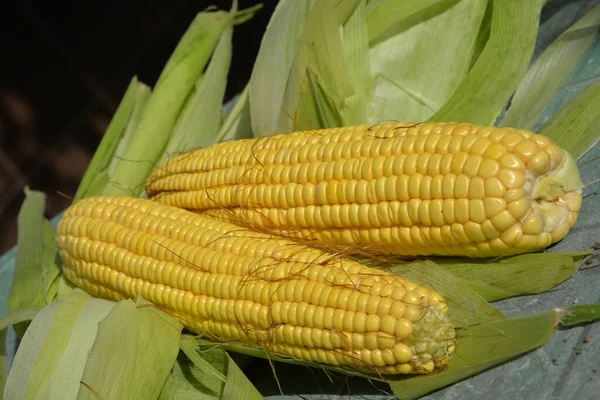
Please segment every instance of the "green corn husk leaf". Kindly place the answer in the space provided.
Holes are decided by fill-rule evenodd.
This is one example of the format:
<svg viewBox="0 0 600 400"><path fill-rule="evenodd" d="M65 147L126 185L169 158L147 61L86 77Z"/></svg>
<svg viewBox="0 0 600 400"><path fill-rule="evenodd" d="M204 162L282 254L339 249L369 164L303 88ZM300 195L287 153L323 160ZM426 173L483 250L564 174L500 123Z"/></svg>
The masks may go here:
<svg viewBox="0 0 600 400"><path fill-rule="evenodd" d="M205 345L200 345L195 336L189 335L182 335L181 348L189 360L189 365L185 367L185 361L180 359L179 367L192 371L202 371L201 378L188 379L187 382L180 382L182 389L191 394L194 389L203 393L198 395L209 398L228 399L262 399L261 395L243 373L237 364L225 351L215 344ZM167 391L177 387L172 383L166 387Z"/></svg>
<svg viewBox="0 0 600 400"><path fill-rule="evenodd" d="M63 300L46 307L37 314L23 338L16 355L7 382L5 394L7 398L51 398L74 399L80 386L80 382L89 351L96 335L97 324L113 307L114 303L104 300L91 298L88 294L78 290Z"/></svg>
<svg viewBox="0 0 600 400"><path fill-rule="evenodd" d="M311 102L302 101L302 93L310 90L310 77L307 70L318 77L318 85L323 85L321 90L329 95L327 101L333 104L327 108L341 110L344 99L353 95L354 91L345 65L343 45L338 22L331 0L316 2L309 14L291 72L282 106L284 113L280 113L281 116L277 132L289 132L293 130L304 130L321 128L315 120L314 113L303 108L312 106ZM285 112L293 113L294 119L292 122Z"/></svg>
<svg viewBox="0 0 600 400"><path fill-rule="evenodd" d="M365 1L363 0L334 0L334 9L338 20L340 24L345 24L348 20L354 13L354 12L359 5L364 5Z"/></svg>
<svg viewBox="0 0 600 400"><path fill-rule="evenodd" d="M180 354L158 398L160 400L216 400L221 399L220 394L225 383L210 378L205 375L203 370L199 368L186 357Z"/></svg>
<svg viewBox="0 0 600 400"><path fill-rule="evenodd" d="M228 365L227 380L223 392L223 399L242 400L261 400L263 397L254 386L231 357L227 354Z"/></svg>
<svg viewBox="0 0 600 400"><path fill-rule="evenodd" d="M533 316L498 320L479 324L457 331L457 349L446 369L437 374L421 376L389 382L393 392L403 399L416 399L428 393L476 374L524 353L544 345L552 336L559 325L566 327L594 321L600 318L600 304L585 305L553 309Z"/></svg>
<svg viewBox="0 0 600 400"><path fill-rule="evenodd" d="M105 399L121 398L134 399L153 399L158 397L177 358L182 327L174 318L154 308L151 304L141 300L135 301L126 300L118 302L109 315L100 322L97 335L87 360L77 398L86 399L96 399L98 394Z"/></svg>
<svg viewBox="0 0 600 400"><path fill-rule="evenodd" d="M574 159L578 159L598 143L600 139L600 135L598 135L598 127L600 123L600 114L598 111L600 108L600 81L592 84L578 94L555 114L550 120L541 127L538 133L548 136L552 140L561 147L570 152Z"/></svg>
<svg viewBox="0 0 600 400"><path fill-rule="evenodd" d="M449 313L455 328L465 327L475 324L494 320L504 318L503 314L498 310L490 305L486 300L463 279L457 275L445 270L434 262L426 260L424 261L418 261L407 264L400 264L391 266L385 269L395 274L405 277L437 292L441 294L450 305Z"/></svg>
<svg viewBox="0 0 600 400"><path fill-rule="evenodd" d="M239 25L245 23L251 19L263 8L263 4L260 3L253 6L235 12L234 17L234 25ZM235 7L231 7L234 8L237 10L237 0L234 0Z"/></svg>
<svg viewBox="0 0 600 400"><path fill-rule="evenodd" d="M279 121L286 89L291 70L304 28L305 21L311 6L311 1L281 0L278 4L263 36L259 52L255 61L249 85L249 98L252 128L253 133L256 137L271 135L279 131Z"/></svg>
<svg viewBox="0 0 600 400"><path fill-rule="evenodd" d="M401 33L412 27L441 13L456 4L459 0L389 0L378 2L369 2L367 23L370 45L373 46Z"/></svg>
<svg viewBox="0 0 600 400"><path fill-rule="evenodd" d="M430 119L434 121L456 121L488 125L493 123L525 74L533 51L539 26L540 6L539 0L494 0L493 5L490 35L483 50L464 81L456 90L450 98Z"/></svg>
<svg viewBox="0 0 600 400"><path fill-rule="evenodd" d="M123 158L128 147L138 128L146 106L151 96L151 91L149 87L140 83L137 88L135 95L134 104L126 124L123 128L123 133L120 138L106 170L109 180L113 176L118 165L123 162ZM105 136L110 134L110 131L106 131ZM93 192L86 195L89 196L94 194Z"/></svg>
<svg viewBox="0 0 600 400"><path fill-rule="evenodd" d="M295 118L296 122L303 125L294 126L294 131L322 128L328 127L328 128L344 126L345 124L333 98L328 93L321 83L318 75L310 69L306 69L306 82L300 90L299 104Z"/></svg>
<svg viewBox="0 0 600 400"><path fill-rule="evenodd" d="M249 86L247 85L240 95L235 100L234 98L235 103L225 120L215 139L215 143L244 139L252 137L252 130L250 116L249 93Z"/></svg>
<svg viewBox="0 0 600 400"><path fill-rule="evenodd" d="M517 296L544 293L572 276L578 271L578 265L590 251L581 252L561 252L524 254L497 259L484 260L470 259L441 259L435 260L442 268L464 281L467 286L474 290L487 301L491 302Z"/></svg>
<svg viewBox="0 0 600 400"><path fill-rule="evenodd" d="M13 312L23 308L41 308L50 303L54 297L54 284L61 272L56 262L57 251L54 232L48 221L44 219L46 195L40 192L32 191L26 188L26 197L18 216L18 234L15 270L8 300L9 311ZM28 323L15 325L15 331L19 336L23 336Z"/></svg>
<svg viewBox="0 0 600 400"><path fill-rule="evenodd" d="M115 163L114 153L125 135L133 113L140 98L147 98L150 92L149 88L141 83L134 77L130 83L106 131L100 144L96 150L90 163L80 183L74 198L74 203L84 197L100 193L108 181L107 171L110 165Z"/></svg>
<svg viewBox="0 0 600 400"><path fill-rule="evenodd" d="M199 79L228 20L226 12L218 11L216 12L203 12L198 14L180 41L161 74L140 120L139 125L126 150L121 161L116 167L106 194L132 196L138 196L142 191L144 182L162 156L180 113L195 83Z"/></svg>
<svg viewBox="0 0 600 400"><path fill-rule="evenodd" d="M477 37L475 41L473 54L471 60L469 69L471 69L476 62L483 51L489 39L492 18L493 8L493 1L488 1L485 11Z"/></svg>
<svg viewBox="0 0 600 400"><path fill-rule="evenodd" d="M224 355L216 355L215 353L216 360L208 361L205 359L204 355L199 353L200 349L198 344L191 335L183 335L182 337L180 346L182 350L194 365L202 370L204 374L209 375L211 380L215 379L223 383L227 382L226 373L225 375L226 368L215 368L215 361L220 361L220 364L227 365L223 359ZM211 354L210 350L207 351Z"/></svg>
<svg viewBox="0 0 600 400"><path fill-rule="evenodd" d="M196 90L186 104L176 124L172 135L158 164L161 164L174 155L184 151L214 144L222 123L220 112L222 107L227 81L227 77L230 66L232 53L232 40L234 21L237 10L237 2L234 2L231 12L225 16L225 25L222 31L209 64L206 71L195 84Z"/></svg>
<svg viewBox="0 0 600 400"><path fill-rule="evenodd" d="M361 1L356 8L343 27L343 38L344 52L348 73L355 93L344 100L343 110L345 123L349 125L356 125L361 124L368 120L368 116L370 108L369 100L372 95L374 82L372 76L369 54L368 29L366 18L366 9L364 1Z"/></svg>
<svg viewBox="0 0 600 400"><path fill-rule="evenodd" d="M61 274L58 280L57 289L55 300L61 300L63 299L73 292L77 287L71 282L66 278L64 274Z"/></svg>
<svg viewBox="0 0 600 400"><path fill-rule="evenodd" d="M7 377L7 373L6 334L9 327L14 325L33 320L40 310L39 308L22 308L11 313L0 320L0 399L3 398Z"/></svg>
<svg viewBox="0 0 600 400"><path fill-rule="evenodd" d="M521 82L501 123L502 126L514 126L524 129L531 129L547 107L554 99L557 92L589 46L600 27L600 5L598 5L563 33L555 42L551 44L533 64Z"/></svg>
<svg viewBox="0 0 600 400"><path fill-rule="evenodd" d="M424 19L409 29L378 44L371 48L370 56L373 73L376 80L373 104L368 123L393 120L408 121L426 121L443 106L470 75L469 69L475 43L486 6L487 0L464 0L459 2L441 3L431 9L438 13L432 16L418 13L419 17ZM402 8L403 2L385 2L380 7L392 5ZM412 23L410 16L404 17ZM450 118L455 121L458 115Z"/></svg>

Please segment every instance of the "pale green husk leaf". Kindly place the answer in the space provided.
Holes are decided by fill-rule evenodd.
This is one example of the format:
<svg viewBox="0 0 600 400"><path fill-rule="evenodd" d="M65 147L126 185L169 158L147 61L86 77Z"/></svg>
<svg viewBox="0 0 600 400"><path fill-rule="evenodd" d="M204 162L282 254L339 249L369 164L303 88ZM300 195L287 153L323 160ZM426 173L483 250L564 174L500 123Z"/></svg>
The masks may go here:
<svg viewBox="0 0 600 400"><path fill-rule="evenodd" d="M142 115L135 133L131 139L121 161L117 166L111 179L110 189L107 194L130 196L138 196L142 191L143 183L154 168L158 160L163 156L163 152L173 131L177 119L195 83L199 79L228 20L226 12L218 11L216 12L203 12L198 14L182 38L161 74Z"/></svg>
<svg viewBox="0 0 600 400"><path fill-rule="evenodd" d="M186 104L176 124L172 135L158 164L161 164L174 155L184 151L201 147L206 147L213 144L221 126L222 122L220 114L226 89L227 77L231 61L233 27L237 4L234 3L234 9L224 17L225 24L205 74L201 76L195 85L195 91Z"/></svg>
<svg viewBox="0 0 600 400"><path fill-rule="evenodd" d="M248 138L252 138L252 130L250 116L249 93L249 86L246 86L242 93L238 97L236 102L231 111L227 116L219 132L214 140L215 143L226 141L230 141Z"/></svg>
<svg viewBox="0 0 600 400"><path fill-rule="evenodd" d="M556 94L594 38L600 27L600 5L598 5L568 29L553 43L547 48L528 70L512 99L510 106L501 123L502 126L517 127L524 129L532 129L546 108L553 100Z"/></svg>
<svg viewBox="0 0 600 400"><path fill-rule="evenodd" d="M125 137L130 137L132 129L128 129L131 125L131 120L136 108L144 108L137 105L140 103L145 104L145 100L149 97L150 89L141 83L140 84L135 76L130 83L118 107L113 116L100 144L96 150L90 163L80 183L74 198L75 202L84 197L100 193L109 180L108 175L108 171L109 167L118 163L118 159L114 157L117 148L121 147Z"/></svg>
<svg viewBox="0 0 600 400"><path fill-rule="evenodd" d="M403 399L415 399L437 389L462 380L545 344L550 338L559 325L570 326L583 323L591 322L600 318L600 303L588 305L558 308L532 316L508 319L501 319L467 327L457 331L457 349L447 368L437 374L421 376L390 382L391 389Z"/></svg>
<svg viewBox="0 0 600 400"><path fill-rule="evenodd" d="M484 260L470 259L441 259L435 260L439 265L463 281L468 286L474 290L486 300L491 302L517 296L542 293L556 286L574 275L578 270L578 265L585 256L589 254L589 250L581 252L562 252L525 254L497 259Z"/></svg>
<svg viewBox="0 0 600 400"><path fill-rule="evenodd" d="M253 70L249 85L249 95L252 129L254 136L261 136L271 135L278 132L280 128L279 122L286 88L292 67L304 28L305 20L311 5L311 1L281 0L278 4L263 36L260 48Z"/></svg>
<svg viewBox="0 0 600 400"><path fill-rule="evenodd" d="M488 125L493 123L525 74L533 52L539 25L540 5L539 0L494 0L491 20L490 35L482 52L465 79L448 100L430 119L434 121L455 121Z"/></svg>
<svg viewBox="0 0 600 400"><path fill-rule="evenodd" d="M9 312L15 311L24 308L41 308L50 303L55 295L55 283L60 273L60 269L56 262L57 249L54 237L54 232L49 223L44 218L46 196L43 193L26 189L26 197L18 216L18 243L15 268L12 285L8 299ZM22 336L28 324L18 324L14 327L18 335Z"/></svg>
<svg viewBox="0 0 600 400"><path fill-rule="evenodd" d="M426 121L446 103L468 75L473 50L486 5L486 0L464 0L459 2L444 2L433 9L438 13L431 15L418 13L422 21L409 29L374 46L370 54L373 72L376 80L373 108L370 115L369 123L392 120L407 121ZM393 2L400 7L401 3ZM388 6L384 2L381 7Z"/></svg>
<svg viewBox="0 0 600 400"><path fill-rule="evenodd" d="M373 45L377 44L405 31L411 27L445 11L460 0L388 0L386 1L373 1L369 2L367 24L369 36L369 42Z"/></svg>
<svg viewBox="0 0 600 400"><path fill-rule="evenodd" d="M311 109L316 102L318 109L320 101L314 102L315 97L314 93L328 93L325 102L330 103L326 109L342 110L343 100L353 95L354 91L350 79L349 73L346 68L342 39L332 1L320 1L315 3L308 16L305 27L291 71L284 98L278 132L286 132L322 128ZM309 93L311 98L307 98Z"/></svg>
<svg viewBox="0 0 600 400"><path fill-rule="evenodd" d="M364 123L367 119L368 113L372 105L368 103L372 95L373 87L373 80L371 70L371 65L369 56L368 27L366 19L366 9L365 2L361 1L343 27L343 47L349 77L354 90L354 94L344 100L343 108L344 122L348 125L356 125Z"/></svg>
<svg viewBox="0 0 600 400"><path fill-rule="evenodd" d="M87 399L95 399L98 394L105 399L153 399L158 397L177 358L182 327L174 318L156 309L150 304L142 300L123 300L118 303L108 315L99 323L97 336L92 347L81 379L83 383L78 392L78 398Z"/></svg>
<svg viewBox="0 0 600 400"><path fill-rule="evenodd" d="M111 309L114 303L98 299L94 299L84 292L78 290L61 301L53 303L40 311L33 320L25 334L16 354L8 377L5 394L6 398L33 398L37 399L52 398L75 398L83 371L88 352L94 340L97 324Z"/></svg>
<svg viewBox="0 0 600 400"><path fill-rule="evenodd" d="M578 94L568 103L562 108L546 123L541 127L538 133L548 136L550 138L561 147L570 152L575 159L579 158L592 148L600 139L598 132L598 126L600 126L600 88L600 81L592 84Z"/></svg>
<svg viewBox="0 0 600 400"><path fill-rule="evenodd" d="M40 310L39 308L23 308L10 313L5 317L0 320L0 399L3 398L7 377L6 336L8 328L13 325L33 320Z"/></svg>

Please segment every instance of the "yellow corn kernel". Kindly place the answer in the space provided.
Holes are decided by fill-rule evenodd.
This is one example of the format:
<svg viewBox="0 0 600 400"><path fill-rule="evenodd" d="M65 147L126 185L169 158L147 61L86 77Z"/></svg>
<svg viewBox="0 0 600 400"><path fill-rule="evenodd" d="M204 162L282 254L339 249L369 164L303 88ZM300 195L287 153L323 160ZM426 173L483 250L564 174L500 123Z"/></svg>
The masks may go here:
<svg viewBox="0 0 600 400"><path fill-rule="evenodd" d="M577 219L582 187L576 166L569 154L544 137L525 130L450 123L392 124L349 127L303 132L219 144L175 157L155 170L146 187L149 198L164 204L203 212L273 233L326 245L342 245L346 251L373 252L410 256L429 255L454 255L474 257L501 256L537 250L564 237ZM549 234L550 243L545 239L529 241L530 247L511 241L515 235L501 235L512 224L531 223L531 215L540 218L541 231ZM474 234L473 226L464 227L471 222L481 225L485 235ZM505 241L503 246L490 244L498 237ZM470 232L469 240L465 242L465 232Z"/></svg>
<svg viewBox="0 0 600 400"><path fill-rule="evenodd" d="M365 266L353 261L265 233L251 231L221 220L147 200L105 196L81 200L66 211L57 228L57 242L67 278L93 295L116 300L140 295L177 318L190 330L220 341L241 341L258 346L282 356L295 357L373 373L394 374L410 371L416 373L428 372L418 366L430 360L431 349L426 349L427 359L420 360L421 351L412 344L424 340L436 342L433 348L440 356L434 360L445 366L449 348L454 345L454 330L441 296L403 278Z"/></svg>

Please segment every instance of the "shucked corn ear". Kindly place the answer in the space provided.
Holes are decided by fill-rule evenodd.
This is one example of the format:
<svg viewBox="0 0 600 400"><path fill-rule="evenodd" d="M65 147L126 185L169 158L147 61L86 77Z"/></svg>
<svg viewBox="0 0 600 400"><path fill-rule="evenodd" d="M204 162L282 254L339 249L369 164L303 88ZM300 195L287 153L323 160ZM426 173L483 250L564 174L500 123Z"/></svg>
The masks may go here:
<svg viewBox="0 0 600 400"><path fill-rule="evenodd" d="M296 133L220 144L176 156L155 170L147 185L147 193L152 200L165 204L217 214L286 236L357 249L402 255L456 255L474 257L500 256L538 250L562 239L575 224L581 204L581 183L578 170L572 157L547 138L526 130L452 123L391 124L348 127Z"/></svg>
<svg viewBox="0 0 600 400"><path fill-rule="evenodd" d="M146 200L121 197L95 197L82 200L67 210L57 228L57 241L66 276L75 284L93 295L114 300L140 295L179 319L189 329L220 341L240 341L257 345L274 353L305 360L382 374L425 373L446 365L449 354L454 351L454 329L448 317L448 306L437 293L400 277L364 266L354 261L262 233L250 231L224 221Z"/></svg>

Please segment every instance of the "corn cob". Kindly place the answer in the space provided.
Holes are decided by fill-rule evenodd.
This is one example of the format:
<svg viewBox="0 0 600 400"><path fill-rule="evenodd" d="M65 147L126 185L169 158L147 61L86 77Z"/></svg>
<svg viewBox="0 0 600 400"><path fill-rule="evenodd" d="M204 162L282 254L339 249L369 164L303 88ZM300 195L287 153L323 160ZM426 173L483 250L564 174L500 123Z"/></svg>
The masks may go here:
<svg viewBox="0 0 600 400"><path fill-rule="evenodd" d="M454 329L447 315L448 307L439 294L400 277L364 266L354 261L262 233L250 231L221 220L143 199L105 196L85 199L67 209L57 228L57 242L66 275L73 283L95 296L116 300L140 295L177 318L191 331L205 334L216 341L241 341L259 346L279 355L380 374L427 373L444 366L454 349Z"/></svg>
<svg viewBox="0 0 600 400"><path fill-rule="evenodd" d="M155 170L146 187L149 198L160 203L216 214L288 237L370 251L409 256L430 255L454 255L474 257L501 256L539 250L564 238L576 221L581 203L581 183L578 170L571 156L547 138L526 130L451 123L426 123L418 124L394 123L384 125L348 127L297 133L220 144L176 156Z"/></svg>

